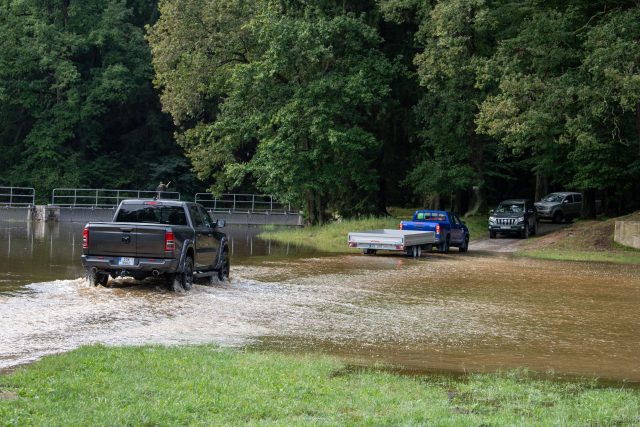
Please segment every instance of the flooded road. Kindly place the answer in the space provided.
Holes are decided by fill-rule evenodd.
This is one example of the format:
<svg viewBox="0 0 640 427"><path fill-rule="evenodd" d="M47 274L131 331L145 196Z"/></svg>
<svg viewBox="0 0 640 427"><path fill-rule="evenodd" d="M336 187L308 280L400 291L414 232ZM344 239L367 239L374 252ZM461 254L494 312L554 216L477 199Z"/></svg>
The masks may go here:
<svg viewBox="0 0 640 427"><path fill-rule="evenodd" d="M57 224L37 231L20 224L9 224L1 229L0 266L7 273L0 283L0 368L6 368L88 343L123 344L161 343L166 344L208 343L301 352L326 352L362 364L386 363L419 371L454 372L481 372L526 367L537 372L640 381L640 268L592 263L550 262L515 258L508 254L470 248L470 253L430 254L417 260L395 256L323 255L307 249L258 240L256 228L226 228L233 240L232 279L229 284L214 286L196 285L190 293L174 294L155 282L115 281L112 288L91 288L83 279L79 259L82 225Z"/></svg>

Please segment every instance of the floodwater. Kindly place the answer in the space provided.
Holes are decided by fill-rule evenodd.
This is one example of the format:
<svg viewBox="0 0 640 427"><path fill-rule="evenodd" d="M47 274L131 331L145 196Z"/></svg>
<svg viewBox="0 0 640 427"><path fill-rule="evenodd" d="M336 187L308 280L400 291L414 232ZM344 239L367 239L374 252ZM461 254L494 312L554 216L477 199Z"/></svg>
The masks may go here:
<svg viewBox="0 0 640 427"><path fill-rule="evenodd" d="M257 228L230 227L226 229L232 239L232 280L227 285L196 285L190 293L174 294L156 282L112 281L110 288L88 286L79 262L82 224L0 224L0 267L5 273L0 280L0 368L7 368L90 343L117 345L152 343L171 344L205 343L296 352L321 352L340 356L351 362L368 365L383 363L418 372L483 372L523 367L542 374L595 377L616 381L640 382L640 270L637 266L528 260L495 251L470 249L470 253L430 254L416 260L392 255L364 256L357 253L334 255L321 254L309 249L260 240Z"/></svg>

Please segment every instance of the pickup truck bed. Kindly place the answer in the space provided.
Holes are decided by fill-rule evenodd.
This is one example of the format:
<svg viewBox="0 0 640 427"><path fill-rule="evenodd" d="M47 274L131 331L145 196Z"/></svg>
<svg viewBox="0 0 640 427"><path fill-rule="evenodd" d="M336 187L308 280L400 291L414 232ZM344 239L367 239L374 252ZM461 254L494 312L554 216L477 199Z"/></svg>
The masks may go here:
<svg viewBox="0 0 640 427"><path fill-rule="evenodd" d="M470 234L466 225L460 220L458 216L448 211L428 210L416 210L411 221L401 221L400 226L400 230L431 231L435 233L436 244L440 252L448 252L451 246L458 247L460 252L467 252L470 238Z"/></svg>
<svg viewBox="0 0 640 427"><path fill-rule="evenodd" d="M423 248L430 250L435 241L435 233L431 231L427 232L385 229L356 232L350 232L348 235L348 241L349 247L362 249L364 254L375 254L379 250L398 251L402 251L411 256L419 257Z"/></svg>

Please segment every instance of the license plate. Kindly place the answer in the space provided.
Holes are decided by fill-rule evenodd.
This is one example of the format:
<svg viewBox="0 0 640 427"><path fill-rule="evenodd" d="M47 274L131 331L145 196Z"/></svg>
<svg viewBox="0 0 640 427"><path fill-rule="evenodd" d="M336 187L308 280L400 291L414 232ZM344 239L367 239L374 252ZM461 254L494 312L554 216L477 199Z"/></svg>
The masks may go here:
<svg viewBox="0 0 640 427"><path fill-rule="evenodd" d="M118 264L120 265L133 266L134 264L135 259L130 257L120 257L119 260Z"/></svg>
<svg viewBox="0 0 640 427"><path fill-rule="evenodd" d="M380 247L380 245L372 244L370 244L368 245L370 249L379 249Z"/></svg>

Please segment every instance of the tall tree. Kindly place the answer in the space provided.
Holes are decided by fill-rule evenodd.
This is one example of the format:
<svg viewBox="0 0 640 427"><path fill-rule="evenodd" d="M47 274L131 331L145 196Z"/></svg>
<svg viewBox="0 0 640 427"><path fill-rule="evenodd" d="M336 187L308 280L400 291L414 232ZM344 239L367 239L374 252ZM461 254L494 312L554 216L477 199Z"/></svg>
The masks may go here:
<svg viewBox="0 0 640 427"><path fill-rule="evenodd" d="M328 210L347 216L370 212L376 209L375 196L378 186L378 171L373 167L382 145L373 132L375 122L384 109L394 68L378 49L381 40L376 31L362 18L352 14L331 2L295 2L257 1L250 6L226 9L225 2L211 1L190 2L186 9L182 1L162 1L160 21L150 32L158 85L163 91L164 106L185 127L181 140L201 177L215 176L220 187L239 185L248 177L256 182L258 188L281 199L303 206L311 223L322 223ZM193 74L197 82L185 88L182 82ZM210 33L201 44L192 34ZM200 98L200 103L173 101ZM222 17L231 10L236 14L227 19ZM172 53L180 46L180 54Z"/></svg>
<svg viewBox="0 0 640 427"><path fill-rule="evenodd" d="M0 6L0 82L0 146L7 149L0 151L0 163L6 171L3 184L35 186L39 194L47 195L53 187L69 186L130 188L151 187L161 173L182 174L190 167L171 138L171 124L160 112L160 105L151 83L152 73L149 49L144 39L142 21L153 18L154 2L139 0L132 9L125 0L85 1L4 0ZM184 178L186 185L195 182L187 173Z"/></svg>

